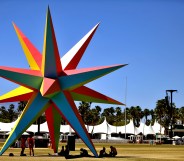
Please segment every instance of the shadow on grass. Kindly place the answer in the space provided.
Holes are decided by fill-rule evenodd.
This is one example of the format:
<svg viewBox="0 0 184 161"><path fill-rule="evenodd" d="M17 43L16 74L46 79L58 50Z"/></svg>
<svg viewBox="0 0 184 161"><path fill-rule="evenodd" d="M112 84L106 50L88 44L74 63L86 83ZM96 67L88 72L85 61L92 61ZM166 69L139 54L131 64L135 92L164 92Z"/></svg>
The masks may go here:
<svg viewBox="0 0 184 161"><path fill-rule="evenodd" d="M48 158L46 157L55 158L55 157L59 158L57 157L62 158L66 158L67 160L70 159L85 158L91 158L102 159L103 158L93 156L86 156L84 157L80 155L70 155L66 157L57 155L34 155L36 156L31 156L31 157L38 158ZM122 158L122 159L125 158L123 159L128 158L142 158L138 156L117 156L115 157L102 157L105 158L119 159ZM30 157L29 155L25 156L15 155L13 156L9 156L12 157L26 157L24 158L29 157ZM9 155L5 155L3 156L7 156Z"/></svg>
<svg viewBox="0 0 184 161"><path fill-rule="evenodd" d="M73 159L77 158L75 159L80 158L94 158L101 159L103 158L92 156L86 156L84 157L80 155L71 155L67 157L62 156L50 155L41 155L37 156L34 157L59 157L69 159ZM102 157L105 158L110 158L115 159L118 158L116 159L125 158L142 158L138 156L117 156L115 157Z"/></svg>
<svg viewBox="0 0 184 161"><path fill-rule="evenodd" d="M115 156L117 157L113 157L116 158L142 158L138 156ZM111 156L111 158L112 158L112 157Z"/></svg>
<svg viewBox="0 0 184 161"><path fill-rule="evenodd" d="M84 157L85 156L77 155L70 155L66 157L65 156L53 155L37 155L33 157L59 157L69 159L82 158L84 158ZM95 158L95 156L86 156L85 158L91 158Z"/></svg>

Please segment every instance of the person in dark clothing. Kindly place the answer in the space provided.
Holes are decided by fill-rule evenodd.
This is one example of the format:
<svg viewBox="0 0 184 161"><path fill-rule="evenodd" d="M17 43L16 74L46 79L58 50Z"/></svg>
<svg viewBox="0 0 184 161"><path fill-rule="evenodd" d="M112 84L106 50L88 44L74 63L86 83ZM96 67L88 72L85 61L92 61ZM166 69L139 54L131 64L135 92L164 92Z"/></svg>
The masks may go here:
<svg viewBox="0 0 184 161"><path fill-rule="evenodd" d="M107 157L108 155L106 152L106 148L104 146L103 149L100 151L99 156L99 157L103 158L101 157Z"/></svg>
<svg viewBox="0 0 184 161"><path fill-rule="evenodd" d="M65 153L64 146L62 146L61 151L57 154L60 156L65 156Z"/></svg>
<svg viewBox="0 0 184 161"><path fill-rule="evenodd" d="M81 151L80 154L82 157L86 157L89 156L88 151L85 149L81 148L80 151Z"/></svg>
<svg viewBox="0 0 184 161"><path fill-rule="evenodd" d="M110 145L111 152L110 150L109 156L111 157L115 157L117 155L117 151L115 147L111 146Z"/></svg>
<svg viewBox="0 0 184 161"><path fill-rule="evenodd" d="M69 148L67 144L65 147L64 154L65 158L69 158Z"/></svg>
<svg viewBox="0 0 184 161"><path fill-rule="evenodd" d="M26 139L23 135L21 138L21 151L20 156L24 156L25 154L24 153L26 146Z"/></svg>

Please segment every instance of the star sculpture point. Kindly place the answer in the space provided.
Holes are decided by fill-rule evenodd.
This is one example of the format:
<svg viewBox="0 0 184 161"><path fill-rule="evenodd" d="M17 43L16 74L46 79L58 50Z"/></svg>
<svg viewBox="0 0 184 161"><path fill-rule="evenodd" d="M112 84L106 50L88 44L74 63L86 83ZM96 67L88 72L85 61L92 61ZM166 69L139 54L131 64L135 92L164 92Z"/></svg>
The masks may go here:
<svg viewBox="0 0 184 161"><path fill-rule="evenodd" d="M44 78L41 86L40 91L43 97L53 98L51 97L53 96L60 91L61 91L60 85L58 80L53 79L49 78Z"/></svg>
<svg viewBox="0 0 184 161"><path fill-rule="evenodd" d="M20 85L19 87L1 96L0 97L0 102L19 101L28 101L27 105L18 119L16 125L11 132L0 152L0 156L10 147L12 143L22 135L32 124L37 118L45 112L46 119L54 152L58 151L61 118L64 118L73 129L97 158L98 155L78 111L74 101L82 101L114 104L123 105L122 103L100 93L85 86L88 83L120 68L126 65L118 65L92 68L76 69L78 64L95 32L99 24L98 24L93 28L70 50L60 59L60 57L51 16L49 8L48 7L45 29L43 50L42 55L25 35L21 31L13 22L13 25L30 67L30 69L26 69L5 67L0 66L0 76L4 78Z"/></svg>

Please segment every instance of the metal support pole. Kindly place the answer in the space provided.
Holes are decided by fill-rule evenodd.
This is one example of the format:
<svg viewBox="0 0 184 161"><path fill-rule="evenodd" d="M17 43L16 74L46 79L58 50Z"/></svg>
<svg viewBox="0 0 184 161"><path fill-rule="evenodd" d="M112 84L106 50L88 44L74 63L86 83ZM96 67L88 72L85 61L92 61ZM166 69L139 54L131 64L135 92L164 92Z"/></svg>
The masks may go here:
<svg viewBox="0 0 184 161"><path fill-rule="evenodd" d="M172 96L173 92L177 92L177 90L166 90L166 92L170 92L171 99L170 108L170 124L171 128L170 137L171 139L173 136L173 126L172 128L173 122L173 113L172 115L173 111L173 107Z"/></svg>
<svg viewBox="0 0 184 161"><path fill-rule="evenodd" d="M127 78L126 76L126 81L125 94L125 140L126 138L126 126L127 122L126 113L126 109L127 105L126 107L127 95Z"/></svg>

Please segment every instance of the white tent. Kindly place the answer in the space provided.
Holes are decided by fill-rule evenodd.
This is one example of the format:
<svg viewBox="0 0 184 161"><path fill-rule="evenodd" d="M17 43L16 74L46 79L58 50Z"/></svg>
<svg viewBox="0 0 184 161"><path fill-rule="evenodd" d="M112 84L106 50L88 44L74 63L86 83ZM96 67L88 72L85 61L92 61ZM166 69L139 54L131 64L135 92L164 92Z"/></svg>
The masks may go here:
<svg viewBox="0 0 184 161"><path fill-rule="evenodd" d="M161 134L164 134L164 128L160 126L160 125L156 120L153 126L147 126L143 123L141 122L139 127L138 128L134 126L133 121L134 120L130 120L130 122L125 126L115 126L108 124L105 117L103 123L93 126L85 125L86 128L89 133L93 133L93 134L97 133L102 134L107 134L118 133L125 134L125 132L128 134L132 134L136 135L142 132L144 135L151 134L160 133L160 128L161 130ZM16 123L16 120L15 122L9 123L4 123L0 122L0 132L8 132L12 130ZM61 125L60 128L60 132L65 134L68 133L74 133L74 130L69 126L71 125ZM40 124L40 132L49 132L47 124L47 122ZM38 131L38 125L32 125L25 131L30 132L34 132L34 133ZM126 127L126 131L125 129Z"/></svg>
<svg viewBox="0 0 184 161"><path fill-rule="evenodd" d="M150 134L155 135L155 133L151 125L147 126L146 124L144 127L144 131L143 135L147 135Z"/></svg>
<svg viewBox="0 0 184 161"><path fill-rule="evenodd" d="M159 133L164 134L165 127L164 129L156 120L154 124L152 127L155 133Z"/></svg>
<svg viewBox="0 0 184 161"><path fill-rule="evenodd" d="M29 133L25 132L21 135L31 135ZM7 132L6 135L8 135L12 132Z"/></svg>
<svg viewBox="0 0 184 161"><path fill-rule="evenodd" d="M171 137L176 140L182 138L178 136L173 136L175 137Z"/></svg>
<svg viewBox="0 0 184 161"><path fill-rule="evenodd" d="M102 133L100 134L106 133L104 134L108 133L107 123L106 118L105 118L103 122L103 123L100 124L93 127L94 126L89 127L92 128L90 127L94 128L93 131L94 135L96 133Z"/></svg>
<svg viewBox="0 0 184 161"><path fill-rule="evenodd" d="M123 126L114 126L107 123L107 134L116 133L117 133L121 132L121 127Z"/></svg>
<svg viewBox="0 0 184 161"><path fill-rule="evenodd" d="M25 131L30 132L35 132L33 133L38 132L38 125L33 124ZM49 132L47 124L47 122L43 122L45 123L40 124L40 132Z"/></svg>
<svg viewBox="0 0 184 161"><path fill-rule="evenodd" d="M38 125L33 124L25 131L29 132L33 132L34 133L38 131Z"/></svg>
<svg viewBox="0 0 184 161"><path fill-rule="evenodd" d="M0 122L0 132L8 132L12 130L15 125L16 121L9 123L4 123Z"/></svg>
<svg viewBox="0 0 184 161"><path fill-rule="evenodd" d="M89 133L97 133L106 134L119 133L121 132L122 134L125 133L125 126L115 126L108 124L107 120L106 122L106 117L103 122L103 123L100 124L95 126L87 126L86 124L86 127ZM134 120L130 120L130 123L126 125L126 133L130 134L134 134L136 135L140 133L140 130L136 127L134 126L133 121Z"/></svg>
<svg viewBox="0 0 184 161"><path fill-rule="evenodd" d="M138 128L134 126L133 120L130 120L129 124L126 125L126 133L128 134L132 134L136 135L140 133L141 132ZM125 131L125 126L122 126L122 130L121 133L125 133L125 132L124 129Z"/></svg>
<svg viewBox="0 0 184 161"><path fill-rule="evenodd" d="M144 134L144 130L146 125L144 124L146 123L140 122L140 127L139 125L138 130L143 134Z"/></svg>
<svg viewBox="0 0 184 161"><path fill-rule="evenodd" d="M88 132L91 133L96 133L107 134L116 133L116 127L112 125L108 124L107 120L106 122L106 117L103 122L101 124L93 126L89 125L85 125Z"/></svg>
<svg viewBox="0 0 184 161"><path fill-rule="evenodd" d="M43 122L45 123L40 124L40 132L49 132L47 122Z"/></svg>
<svg viewBox="0 0 184 161"><path fill-rule="evenodd" d="M71 127L70 125L61 125L60 128L60 132L66 134L67 133L71 133L69 132L73 133L74 131Z"/></svg>

